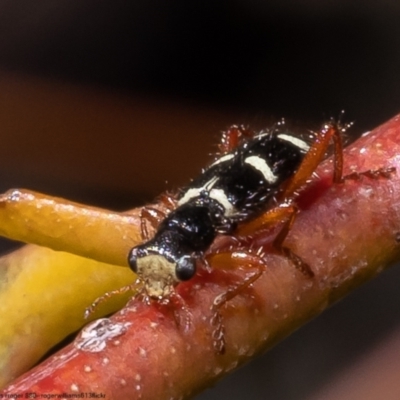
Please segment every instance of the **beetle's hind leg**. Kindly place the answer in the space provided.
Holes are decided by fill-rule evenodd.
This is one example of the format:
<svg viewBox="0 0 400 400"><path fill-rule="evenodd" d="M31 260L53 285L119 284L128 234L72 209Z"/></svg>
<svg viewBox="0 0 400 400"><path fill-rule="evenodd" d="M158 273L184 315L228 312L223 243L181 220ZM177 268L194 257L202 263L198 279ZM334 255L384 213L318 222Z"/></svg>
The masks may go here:
<svg viewBox="0 0 400 400"><path fill-rule="evenodd" d="M316 138L304 158L300 166L295 174L289 181L280 197L283 201L294 198L299 190L303 188L311 177L321 162L324 158L330 143L333 142L334 150L333 183L338 184L343 183L347 180L357 180L364 176L371 179L390 178L391 174L395 171L395 168L380 168L376 170L368 170L360 172L354 172L347 175L343 175L343 144L342 135L352 124L344 124L331 120L323 125L320 131L316 134Z"/></svg>

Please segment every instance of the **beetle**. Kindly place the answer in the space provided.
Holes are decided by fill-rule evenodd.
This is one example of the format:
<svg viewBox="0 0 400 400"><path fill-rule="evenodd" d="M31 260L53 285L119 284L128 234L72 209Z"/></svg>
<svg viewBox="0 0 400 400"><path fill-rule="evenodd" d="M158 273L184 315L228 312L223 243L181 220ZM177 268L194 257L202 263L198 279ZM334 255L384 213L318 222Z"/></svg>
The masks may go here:
<svg viewBox="0 0 400 400"><path fill-rule="evenodd" d="M167 215L149 207L142 209L142 229L145 242L132 248L128 256L129 265L138 276L138 282L143 284L142 295L146 301L155 300L162 301L174 296L185 310L185 304L173 290L176 285L193 277L196 272L197 261L202 258L208 265L214 254L208 254L205 261L204 254L219 234L247 236L274 224L284 223L273 242L275 250L290 259L297 268L310 278L314 275L312 269L299 257L283 244L298 211L294 200L324 158L331 140L334 144L334 162L333 183L343 183L345 179L357 179L363 174L371 177L390 176L387 171L355 173L343 178L343 150L342 135L352 124L343 125L333 119L323 125L319 132L305 139L287 130L283 120L269 129L256 134L242 126L233 126L223 134L220 146L221 153L218 158L185 188L181 190L176 199L171 196L164 196L164 203L173 208ZM260 277L266 266L261 257L261 251L254 253L238 248L227 252L227 257L239 257L240 263L255 266L255 271L239 284L233 286L214 300L212 307L212 318L214 346L219 353L225 352L224 329L219 310L223 305ZM150 239L146 226L147 219L156 231Z"/></svg>
<svg viewBox="0 0 400 400"><path fill-rule="evenodd" d="M266 210L271 208L271 204L276 203L276 197L282 192L283 183L294 176L310 147L306 141L284 130L281 122L269 130L254 134L243 127L233 126L223 135L224 150L219 157L184 189L178 195L175 208L167 215L159 216L153 226L157 231L150 240L146 232L146 242L134 247L130 252L128 258L129 265L144 283L144 291L149 298L161 300L171 294L175 285L182 281L190 280L196 273L196 260L202 257L218 234L232 234L239 223L248 220ZM142 217L150 219L155 210L148 208L142 212ZM277 203L276 207L286 211L289 197L285 195L285 205ZM337 135L337 128L332 131ZM294 212L290 207L288 213ZM237 146L232 145L238 141Z"/></svg>
<svg viewBox="0 0 400 400"><path fill-rule="evenodd" d="M163 202L170 211L165 214L151 207L143 208L141 214L142 234L145 242L131 249L128 256L129 266L139 276L133 286L142 285L140 295L145 302L175 300L186 310L184 302L173 288L178 284L195 276L197 260L203 259L208 265L214 254L208 254L204 260L204 254L219 234L247 236L274 224L284 223L273 243L275 250L289 258L306 276L313 277L312 269L283 243L294 221L297 210L293 200L310 178L324 156L332 139L335 146L335 161L333 181L339 183L343 181L342 174L343 157L341 134L349 127L331 120L316 134L306 140L288 131L283 121L266 130L256 134L242 126L233 126L223 134L220 146L221 153L217 159L175 197L169 195L163 196ZM238 248L227 252L226 256L255 267L254 272L241 282L216 298L211 306L214 346L219 354L225 352L224 329L219 311L223 305L260 277L265 267L261 254ZM87 310L87 314L91 312L110 293L96 300ZM155 229L153 238L148 235L147 222ZM185 329L190 323L190 316L186 316ZM129 286L115 292L130 290Z"/></svg>
<svg viewBox="0 0 400 400"><path fill-rule="evenodd" d="M295 220L297 211L296 197L303 189L324 157L331 140L334 144L333 182L338 185L348 179L358 179L364 175L370 178L390 177L393 168L353 173L343 177L343 152L341 135L349 126L330 120L308 141L287 130L284 123L279 123L268 129L257 134L243 127L233 126L222 135L219 157L186 187L175 196L167 195L162 196L165 213L154 207L142 207L140 222L144 243L129 250L128 260L131 267L139 276L134 283L103 295L94 301L86 310L85 316L90 315L97 305L116 293L139 289L137 296L146 302L177 303L186 315L182 325L186 331L190 325L190 314L184 300L175 289L178 284L193 277L199 264L211 269L217 258L226 261L231 266L249 271L243 279L231 285L212 302L210 322L213 328L213 343L217 353L223 353L225 348L224 331L220 309L228 302L257 280L267 268L261 248L252 249L245 240L270 227L280 227L271 244L276 252L286 257L307 277L312 278L313 272L311 267L285 245L285 240ZM65 250L81 246L83 255L114 263L115 258L122 266L125 262L113 245L108 246L110 236L120 238L122 226L127 227L132 218L127 214L120 214L88 207L26 191L12 190L3 195L1 200L2 208L9 217L10 223L3 226L10 230L9 237L25 240L35 227L38 243ZM93 238L86 235L95 250L74 233L68 237L65 230L61 239L54 235L42 233L41 218L31 220L28 232L24 221L32 215L32 210L34 216L48 213L57 217L55 225L63 218L69 224L70 218L78 212L82 217L80 227L94 234ZM237 243L227 250L211 250L210 246L219 235L231 236ZM156 231L153 236L149 235L148 224Z"/></svg>

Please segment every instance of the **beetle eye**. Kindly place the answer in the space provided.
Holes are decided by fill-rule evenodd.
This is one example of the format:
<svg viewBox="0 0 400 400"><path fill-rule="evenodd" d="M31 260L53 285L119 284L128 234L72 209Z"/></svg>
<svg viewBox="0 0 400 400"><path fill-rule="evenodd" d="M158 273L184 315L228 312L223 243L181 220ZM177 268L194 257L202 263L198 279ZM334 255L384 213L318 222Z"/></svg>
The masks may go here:
<svg viewBox="0 0 400 400"><path fill-rule="evenodd" d="M138 256L137 255L138 249L135 247L131 249L128 256L128 263L131 269L136 273L137 273L137 260Z"/></svg>
<svg viewBox="0 0 400 400"><path fill-rule="evenodd" d="M196 271L196 268L195 261L192 257L188 256L182 256L177 262L175 272L177 278L181 281L185 281L191 279L194 275Z"/></svg>

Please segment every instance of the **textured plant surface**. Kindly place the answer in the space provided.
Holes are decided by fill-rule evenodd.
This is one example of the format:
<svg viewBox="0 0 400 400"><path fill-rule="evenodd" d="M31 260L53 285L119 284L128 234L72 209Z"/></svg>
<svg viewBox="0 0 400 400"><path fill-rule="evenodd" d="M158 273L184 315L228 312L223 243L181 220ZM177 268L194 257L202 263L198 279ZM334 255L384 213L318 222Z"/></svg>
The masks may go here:
<svg viewBox="0 0 400 400"><path fill-rule="evenodd" d="M211 272L201 269L193 280L179 285L177 289L185 301L191 316L191 326L186 330L181 322L187 317L183 310L171 304L144 304L132 298L126 307L111 317L96 321L85 327L74 342L13 382L0 393L14 395L34 392L38 394L77 393L95 393L109 399L168 399L189 397L213 383L235 368L271 346L350 291L388 266L400 257L400 117L398 116L359 139L345 150L345 174L391 167L396 168L389 178L374 179L367 177L332 185L332 163L329 159L319 166L316 176L303 192L298 200L300 211L285 244L310 265L315 275L312 279L304 275L285 258L273 252L271 242L276 230L261 232L253 238L250 244L255 249L263 247L266 270L257 281L224 306L221 311L226 336L226 354L218 355L213 347L210 307L215 298L248 274L245 267L235 268L223 259L214 258ZM137 210L127 219L115 221L112 235L123 237L116 248L129 247L138 240ZM82 272L82 278L88 286L86 266L94 262L84 260L78 270L72 270L71 276L53 280L54 292L68 285L71 297L82 298L82 286L74 284L74 277ZM64 249L61 241L54 239L55 248L97 258L96 249L88 251L96 241L84 234L86 227L82 225L77 243ZM34 315L62 313L64 320L71 318L68 310L60 309L63 296L57 301L44 301L46 292L37 294L40 300L31 299L30 304L38 300L44 307ZM47 243L48 231L36 236L32 231L20 238L15 215L6 231L6 235L42 244ZM222 238L214 243L214 249L223 249L231 243ZM6 315L19 315L11 302ZM115 267L104 275L105 280L116 271L126 269ZM107 256L104 261L119 263L118 254L114 258ZM10 214L10 210L5 202L3 220ZM48 335L48 329L35 326L44 336ZM24 321L33 318L28 313L19 317ZM32 248L30 258L43 249ZM51 211L46 218L49 225L52 216ZM70 226L74 226L74 218L71 212ZM56 253L55 258L64 257L64 253ZM10 255L11 264L18 256ZM76 310L76 304L71 304L71 309ZM9 348L15 344L10 339ZM24 292L20 293L22 304Z"/></svg>

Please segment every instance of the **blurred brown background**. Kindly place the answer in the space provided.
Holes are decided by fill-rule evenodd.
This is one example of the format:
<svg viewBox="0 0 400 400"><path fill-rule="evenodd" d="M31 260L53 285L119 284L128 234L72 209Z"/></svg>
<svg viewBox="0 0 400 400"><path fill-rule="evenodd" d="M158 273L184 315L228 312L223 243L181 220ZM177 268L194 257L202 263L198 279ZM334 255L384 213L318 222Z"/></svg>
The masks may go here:
<svg viewBox="0 0 400 400"><path fill-rule="evenodd" d="M394 1L261 1L205 2L142 0L126 1L48 0L33 2L18 0L0 1L0 189L24 187L114 209L124 209L151 200L157 193L183 185L205 165L216 148L220 131L234 123L246 123L258 129L280 117L315 129L325 119L345 109L347 120L356 122L353 132L357 134L374 127L400 111L400 4ZM394 357L369 375L365 372L357 379L347 370L364 359L375 360L365 356L400 325L399 270L393 269L361 289L258 360L202 395L197 399L322 399L332 382L349 379L352 399L378 398L371 390L362 390L367 381L377 389L388 375L399 370ZM336 391L332 398L345 398Z"/></svg>

